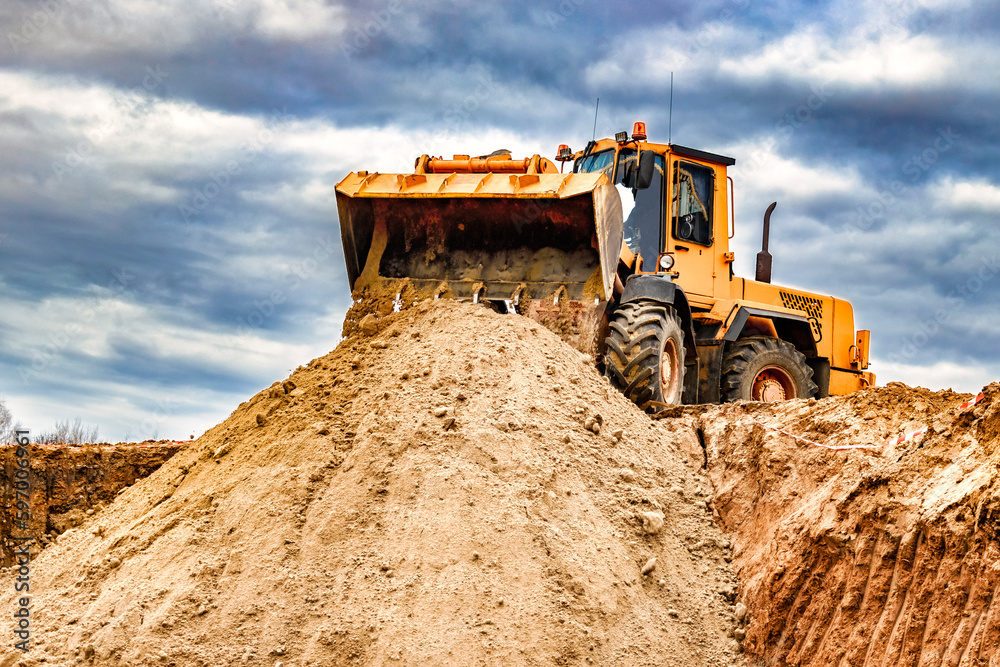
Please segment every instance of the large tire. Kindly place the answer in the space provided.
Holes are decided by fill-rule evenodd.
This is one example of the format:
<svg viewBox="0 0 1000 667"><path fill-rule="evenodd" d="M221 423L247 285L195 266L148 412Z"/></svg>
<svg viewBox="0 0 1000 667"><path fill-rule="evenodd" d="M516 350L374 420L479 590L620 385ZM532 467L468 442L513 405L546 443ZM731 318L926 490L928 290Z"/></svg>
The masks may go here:
<svg viewBox="0 0 1000 667"><path fill-rule="evenodd" d="M816 395L818 386L812 381L813 371L806 363L805 357L788 342L771 337L751 337L738 340L731 344L724 357L722 369L722 399L726 402L740 400L771 402L796 398L810 398Z"/></svg>
<svg viewBox="0 0 1000 667"><path fill-rule="evenodd" d="M627 398L644 410L651 411L657 407L656 403L669 404L681 404L684 385L684 340L680 320L674 309L655 302L639 300L622 304L615 312L609 324L609 334L606 340L607 351L605 357L606 373Z"/></svg>

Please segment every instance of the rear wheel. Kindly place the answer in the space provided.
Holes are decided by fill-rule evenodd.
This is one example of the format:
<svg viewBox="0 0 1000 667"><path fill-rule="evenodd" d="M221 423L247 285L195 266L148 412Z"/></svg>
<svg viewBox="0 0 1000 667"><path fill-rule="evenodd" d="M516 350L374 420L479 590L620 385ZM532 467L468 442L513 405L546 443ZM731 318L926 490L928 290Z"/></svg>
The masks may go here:
<svg viewBox="0 0 1000 667"><path fill-rule="evenodd" d="M768 337L752 337L739 340L732 344L723 359L722 376L722 397L724 401L746 400L772 402L796 398L809 398L816 395L818 386L812 381L813 371L806 363L805 357L788 342Z"/></svg>
<svg viewBox="0 0 1000 667"><path fill-rule="evenodd" d="M645 410L655 409L656 403L681 404L684 382L684 355L683 334L679 317L673 309L660 303L640 300L623 304L617 309L609 323L609 334L606 339L607 351L605 357L606 373L626 397Z"/></svg>

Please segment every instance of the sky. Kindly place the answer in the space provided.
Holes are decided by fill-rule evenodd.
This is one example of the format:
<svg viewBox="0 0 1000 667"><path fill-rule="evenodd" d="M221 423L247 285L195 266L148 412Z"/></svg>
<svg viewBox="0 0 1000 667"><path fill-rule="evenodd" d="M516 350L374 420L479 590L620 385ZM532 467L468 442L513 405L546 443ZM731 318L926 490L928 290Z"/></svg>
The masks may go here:
<svg viewBox="0 0 1000 667"><path fill-rule="evenodd" d="M672 142L734 157L736 274L752 278L763 210L777 200L770 231L774 282L846 298L854 304L857 327L871 329L872 369L880 381L974 392L1000 376L1000 237L999 8L992 3L933 0L602 2L591 0L521 2L258 0L3 0L0 17L0 395L20 423L36 432L77 416L109 440L195 437L220 421L249 396L337 346L349 297L333 186L351 171L409 172L418 155L485 154L498 148L553 157L559 143L581 149L594 131L595 101L600 98L597 135L608 136L644 120L651 141Z"/></svg>

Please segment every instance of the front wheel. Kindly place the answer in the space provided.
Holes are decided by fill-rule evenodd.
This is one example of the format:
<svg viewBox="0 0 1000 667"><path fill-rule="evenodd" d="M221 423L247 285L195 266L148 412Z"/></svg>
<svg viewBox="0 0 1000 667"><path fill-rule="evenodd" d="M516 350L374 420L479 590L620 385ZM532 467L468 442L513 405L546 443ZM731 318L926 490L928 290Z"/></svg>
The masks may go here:
<svg viewBox="0 0 1000 667"><path fill-rule="evenodd" d="M622 304L615 312L609 324L609 335L606 339L607 351L605 357L606 373L627 398L644 410L652 410L659 404L681 404L684 382L684 345L680 319L673 308L656 302L639 300Z"/></svg>
<svg viewBox="0 0 1000 667"><path fill-rule="evenodd" d="M723 401L747 400L765 402L773 402L796 398L810 398L816 395L818 386L812 381L813 371L806 363L805 357L788 342L778 339L766 337L752 337L734 341L724 356L722 370L722 383Z"/></svg>

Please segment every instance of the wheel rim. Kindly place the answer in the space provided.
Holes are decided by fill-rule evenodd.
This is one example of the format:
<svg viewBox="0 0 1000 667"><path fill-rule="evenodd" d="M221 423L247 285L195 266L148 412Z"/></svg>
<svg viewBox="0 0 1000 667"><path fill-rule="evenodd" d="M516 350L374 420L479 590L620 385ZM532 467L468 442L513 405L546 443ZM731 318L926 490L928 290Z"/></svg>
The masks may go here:
<svg viewBox="0 0 1000 667"><path fill-rule="evenodd" d="M797 397L796 387L790 375L783 369L776 366L769 366L758 372L751 386L751 399L760 402L776 402Z"/></svg>
<svg viewBox="0 0 1000 667"><path fill-rule="evenodd" d="M665 343L660 359L660 379L661 393L664 399L669 401L675 396L680 375L678 351L675 342L673 338L668 338Z"/></svg>

